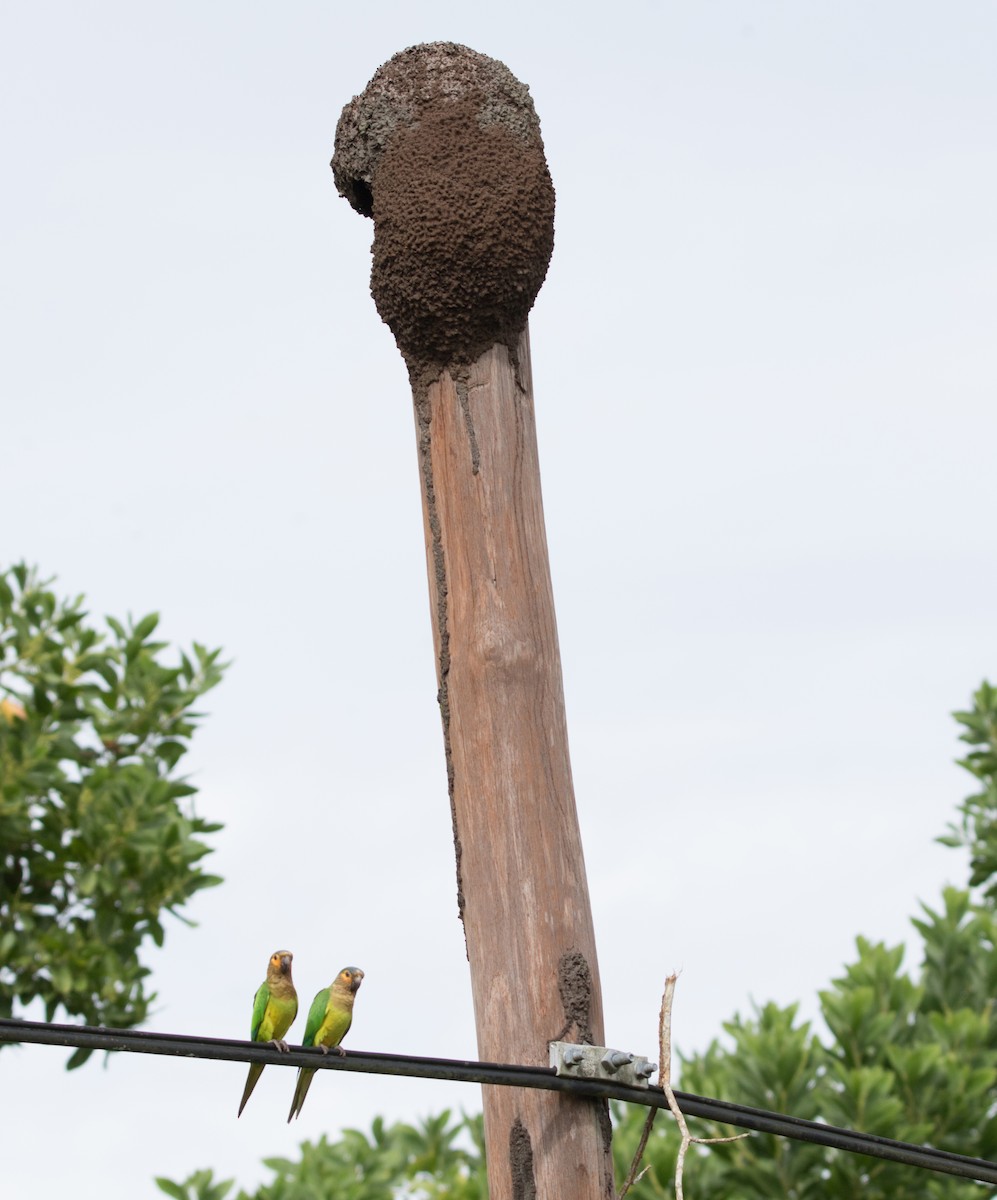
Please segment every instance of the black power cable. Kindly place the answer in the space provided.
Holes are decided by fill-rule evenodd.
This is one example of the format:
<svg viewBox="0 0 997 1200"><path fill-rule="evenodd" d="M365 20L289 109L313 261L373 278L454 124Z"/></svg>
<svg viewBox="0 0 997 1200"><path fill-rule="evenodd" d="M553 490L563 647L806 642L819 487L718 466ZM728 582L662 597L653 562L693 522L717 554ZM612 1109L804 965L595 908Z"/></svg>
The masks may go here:
<svg viewBox="0 0 997 1200"><path fill-rule="evenodd" d="M197 1058L440 1079L483 1084L536 1088L627 1102L650 1107L667 1108L667 1100L660 1087L641 1088L605 1080L558 1077L553 1069L503 1064L350 1051L344 1057L322 1054L319 1050L299 1048L282 1054L268 1043L17 1020L0 1018L0 1042L45 1044L90 1049L192 1057ZM674 1093L683 1114L716 1122L808 1142L997 1185L997 1163L758 1109L678 1091Z"/></svg>

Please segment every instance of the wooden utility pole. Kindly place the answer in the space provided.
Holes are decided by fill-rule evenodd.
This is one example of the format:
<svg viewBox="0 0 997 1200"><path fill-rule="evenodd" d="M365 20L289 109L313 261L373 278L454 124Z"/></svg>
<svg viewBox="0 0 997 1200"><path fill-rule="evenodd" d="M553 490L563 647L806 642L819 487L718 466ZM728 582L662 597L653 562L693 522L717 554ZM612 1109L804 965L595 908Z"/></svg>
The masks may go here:
<svg viewBox="0 0 997 1200"><path fill-rule="evenodd" d="M546 1066L551 1040L604 1043L596 947L570 771L560 661L543 516L526 318L545 275L553 243L553 191L529 91L499 62L452 43L434 43L405 50L379 69L362 95L347 105L339 122L333 166L338 189L375 222L371 291L406 360L413 390L434 637L457 866L458 901L470 964L479 1053L484 1060ZM608 1200L613 1194L609 1117L603 1102L523 1089L486 1086L483 1098L491 1200Z"/></svg>

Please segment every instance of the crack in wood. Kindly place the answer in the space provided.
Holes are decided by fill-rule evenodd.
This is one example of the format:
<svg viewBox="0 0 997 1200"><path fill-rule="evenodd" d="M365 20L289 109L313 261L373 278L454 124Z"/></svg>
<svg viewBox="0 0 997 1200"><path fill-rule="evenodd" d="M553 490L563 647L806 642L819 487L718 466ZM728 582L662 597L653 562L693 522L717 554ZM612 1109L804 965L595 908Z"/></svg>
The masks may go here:
<svg viewBox="0 0 997 1200"><path fill-rule="evenodd" d="M519 337L511 339L505 343L513 370L513 376L515 385L520 392L528 396L530 395L530 390L527 386L522 374L518 347Z"/></svg>
<svg viewBox="0 0 997 1200"><path fill-rule="evenodd" d="M470 446L472 475L478 475L480 466L480 455L473 418L470 408L468 382L466 373L461 372L455 381L457 396L463 416Z"/></svg>
<svg viewBox="0 0 997 1200"><path fill-rule="evenodd" d="M436 601L435 606L439 647L439 680L438 701L441 715L456 866L458 913L460 920L464 923L465 903L461 871L462 847L458 829L454 792L454 767L450 733L449 675L450 661L448 610L448 584L440 518L437 508L432 465L432 414L427 385L422 385L414 394L417 427L420 471L425 496L433 565L432 580ZM465 954L467 949L465 932Z"/></svg>

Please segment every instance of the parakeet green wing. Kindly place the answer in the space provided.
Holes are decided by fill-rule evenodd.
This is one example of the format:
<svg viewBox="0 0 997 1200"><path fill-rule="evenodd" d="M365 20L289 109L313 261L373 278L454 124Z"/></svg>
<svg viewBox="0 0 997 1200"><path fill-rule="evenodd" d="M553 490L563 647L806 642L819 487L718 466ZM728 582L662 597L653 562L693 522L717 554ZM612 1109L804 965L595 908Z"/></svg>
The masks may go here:
<svg viewBox="0 0 997 1200"><path fill-rule="evenodd" d="M265 1013L270 996L269 985L265 982L260 985L255 994L250 1034L250 1040L256 1041Z"/></svg>
<svg viewBox="0 0 997 1200"><path fill-rule="evenodd" d="M325 1016L330 994L330 988L325 988L316 994L309 1009L304 1037L302 1045L306 1047L314 1046L316 1042L316 1035L320 1029Z"/></svg>

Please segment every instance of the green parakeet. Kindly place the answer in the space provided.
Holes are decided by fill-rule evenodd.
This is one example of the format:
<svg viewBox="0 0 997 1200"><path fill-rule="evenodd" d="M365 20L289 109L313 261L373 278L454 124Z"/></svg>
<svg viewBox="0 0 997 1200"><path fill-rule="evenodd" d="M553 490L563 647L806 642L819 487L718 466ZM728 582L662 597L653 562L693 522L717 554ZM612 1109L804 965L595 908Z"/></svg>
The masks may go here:
<svg viewBox="0 0 997 1200"><path fill-rule="evenodd" d="M324 1054L334 1047L341 1056L345 1054L339 1044L350 1028L355 996L364 977L364 972L356 967L347 967L341 970L331 985L316 994L309 1011L303 1043L303 1047L318 1046ZM300 1068L298 1074L288 1122L300 1112L316 1069Z"/></svg>
<svg viewBox="0 0 997 1200"><path fill-rule="evenodd" d="M291 965L293 956L290 951L282 950L274 953L270 958L266 980L260 986L255 995L250 1036L251 1040L259 1042L270 1042L280 1051L287 1052L289 1047L283 1039L295 1018L298 1007L297 994L291 977ZM250 1067L238 1114L240 1116L264 1068L263 1064L253 1063Z"/></svg>

